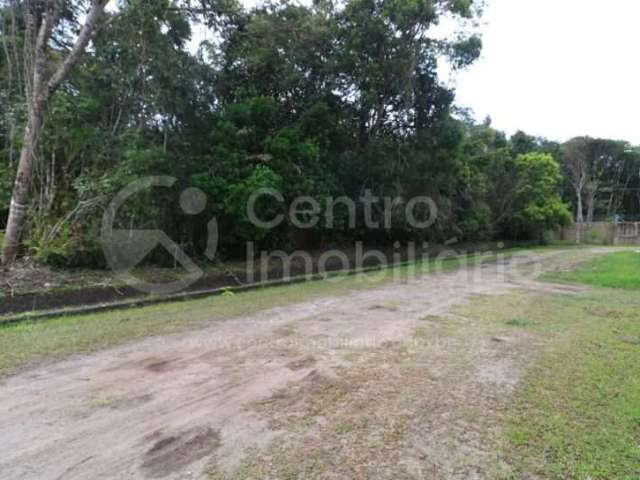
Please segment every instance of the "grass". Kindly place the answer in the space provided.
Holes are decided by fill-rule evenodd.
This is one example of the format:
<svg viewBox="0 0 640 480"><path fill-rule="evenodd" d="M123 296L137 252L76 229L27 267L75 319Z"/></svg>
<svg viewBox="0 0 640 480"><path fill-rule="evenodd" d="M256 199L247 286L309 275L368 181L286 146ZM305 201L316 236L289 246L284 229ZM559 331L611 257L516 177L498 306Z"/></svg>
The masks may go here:
<svg viewBox="0 0 640 480"><path fill-rule="evenodd" d="M266 288L232 295L228 294L196 300L156 305L101 313L3 325L0 317L0 375L12 373L25 366L82 353L137 340L150 336L167 334L204 327L225 319L246 316L271 308L285 306L323 296L339 295L349 291L371 287L392 281L399 281L413 275L429 274L434 268L433 263L418 264L350 276L337 274L329 279L286 286ZM439 264L436 271L448 271L459 267L460 261L455 259L446 259ZM473 258L478 262L495 262L495 255L480 255Z"/></svg>
<svg viewBox="0 0 640 480"><path fill-rule="evenodd" d="M600 257L585 263L570 272L555 273L548 278L558 281L573 283L581 283L589 285L612 288L633 289L640 289L640 252L632 251L625 251Z"/></svg>
<svg viewBox="0 0 640 480"><path fill-rule="evenodd" d="M553 276L554 281L579 281L591 285L614 286L619 288L595 288L586 294L574 295L520 293L499 297L482 298L463 308L462 314L489 322L502 335L530 334L533 343L539 344L534 363L525 366L526 373L508 410L501 456L509 465L509 472L499 477L508 479L531 478L591 480L640 478L640 313L640 284L636 276L640 265L640 254L630 253L612 254L580 266L576 271Z"/></svg>
<svg viewBox="0 0 640 480"><path fill-rule="evenodd" d="M91 351L140 339L153 335L168 334L194 328L201 328L223 319L249 315L265 309L291 304L319 296L338 294L342 288L357 288L358 284L350 281L340 282L313 282L284 287L267 288L230 296L224 295L197 300L156 305L146 307L54 319L0 326L0 373L10 373L25 365Z"/></svg>
<svg viewBox="0 0 640 480"><path fill-rule="evenodd" d="M80 354L141 339L148 336L168 334L195 328L201 328L223 319L249 315L269 308L288 305L321 296L337 295L344 291L369 287L404 278L410 275L453 270L466 262L453 258L437 262L418 262L413 266L387 269L362 275L351 276L337 275L329 280L265 289L233 295L226 295L198 300L157 305L140 308L61 318L42 321L26 322L14 325L3 325L0 316L0 375L12 373L23 367L76 354ZM494 262L498 256L494 254L482 254L469 257L467 264ZM518 253L518 248L499 252L505 259Z"/></svg>
<svg viewBox="0 0 640 480"><path fill-rule="evenodd" d="M614 304L610 295L599 294L586 301L567 298L554 298L550 304L556 308L555 322L566 325L566 332L530 371L514 405L514 415L506 430L515 469L520 474L532 472L547 478L562 479L631 479L640 477L640 351L636 343L640 336L640 323L635 312L640 304L627 295L615 296L618 301ZM600 310L603 303L614 309L607 313Z"/></svg>
<svg viewBox="0 0 640 480"><path fill-rule="evenodd" d="M535 325L535 322L532 321L526 318L519 317L517 318L513 318L506 321L505 324L509 326L518 327L525 327Z"/></svg>

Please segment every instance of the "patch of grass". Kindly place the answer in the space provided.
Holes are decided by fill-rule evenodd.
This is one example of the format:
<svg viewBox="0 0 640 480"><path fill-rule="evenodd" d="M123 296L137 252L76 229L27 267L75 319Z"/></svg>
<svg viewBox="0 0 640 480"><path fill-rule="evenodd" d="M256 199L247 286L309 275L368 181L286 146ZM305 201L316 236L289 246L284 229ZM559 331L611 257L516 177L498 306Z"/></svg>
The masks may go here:
<svg viewBox="0 0 640 480"><path fill-rule="evenodd" d="M516 317L518 318L513 318L505 322L506 325L514 327L526 327L535 325L535 322L532 321L526 318L520 317Z"/></svg>
<svg viewBox="0 0 640 480"><path fill-rule="evenodd" d="M635 251L627 251L611 254L594 259L580 265L575 269L569 272L554 273L547 276L549 280L573 283L581 283L591 285L611 288L634 289L640 289L640 253Z"/></svg>
<svg viewBox="0 0 640 480"><path fill-rule="evenodd" d="M53 359L60 359L74 354L85 353L99 349L141 339L148 336L165 334L205 327L213 322L235 317L248 316L270 308L284 306L324 296L345 294L354 290L370 288L392 281L402 281L420 275L453 270L461 265L460 261L452 258L440 261L435 269L432 263L420 263L354 275L334 274L328 280L301 283L287 286L272 287L231 295L227 294L209 298L85 315L7 325L3 325L0 316L0 375L14 372L22 367ZM480 263L495 261L495 255L479 255L473 260Z"/></svg>
<svg viewBox="0 0 640 480"><path fill-rule="evenodd" d="M320 296L338 294L345 289L357 289L361 285L353 279L345 279L344 282L314 282L282 287L267 288L230 296L224 295L197 300L164 304L79 316L28 322L12 325L0 325L0 373L10 373L25 365L91 351L140 339L148 336L167 334L197 328L203 328L217 321L253 314L262 310L295 303Z"/></svg>
<svg viewBox="0 0 640 480"><path fill-rule="evenodd" d="M559 295L551 295L539 293L517 292L508 295L494 296L477 295L470 304L457 306L454 310L456 314L478 320L491 326L493 335L508 337L517 329L542 335L550 334L555 335L564 333L571 322L555 314L555 305L548 299Z"/></svg>
<svg viewBox="0 0 640 480"><path fill-rule="evenodd" d="M100 395L89 399L88 406L93 409L106 408L113 408L118 405L126 402L126 398L115 395Z"/></svg>
<svg viewBox="0 0 640 480"><path fill-rule="evenodd" d="M519 293L502 297L484 297L465 309L465 314L491 322L498 331L512 320L525 318L532 322L518 327L530 330L542 347L535 362L529 368L524 380L517 389L508 413L502 456L512 469L501 478L590 479L640 479L640 314L640 299L637 294L623 290L599 289L583 295L564 295L529 293Z"/></svg>

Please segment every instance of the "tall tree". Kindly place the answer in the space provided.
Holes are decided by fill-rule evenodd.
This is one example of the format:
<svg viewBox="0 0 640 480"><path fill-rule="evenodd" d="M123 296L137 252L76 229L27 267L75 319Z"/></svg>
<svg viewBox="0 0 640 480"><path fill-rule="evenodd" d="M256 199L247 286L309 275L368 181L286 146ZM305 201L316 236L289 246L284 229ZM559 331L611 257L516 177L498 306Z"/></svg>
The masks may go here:
<svg viewBox="0 0 640 480"><path fill-rule="evenodd" d="M583 197L586 185L589 179L588 146L589 139L585 137L579 137L571 140L563 145L563 163L567 174L567 178L574 191L576 204L576 212L575 217L577 229L577 241L581 242L581 235L584 222L584 216Z"/></svg>
<svg viewBox="0 0 640 480"><path fill-rule="evenodd" d="M628 148L628 144L625 142L606 139L595 139L590 142L589 155L590 175L586 187L586 199L587 215L586 219L587 223L593 223L596 210L596 203L598 198L605 189L609 189L615 196L615 192L624 187L622 183L625 170L625 163L626 157L625 152Z"/></svg>
<svg viewBox="0 0 640 480"><path fill-rule="evenodd" d="M610 215L614 213L624 194L633 174L632 163L633 151L627 142L586 137L577 137L565 143L562 147L562 161L567 179L573 188L579 238L583 223L590 223L594 221L597 211L599 198L608 192L609 198L605 200L607 206L600 209L602 214Z"/></svg>
<svg viewBox="0 0 640 480"><path fill-rule="evenodd" d="M31 80L26 87L27 119L13 190L1 258L2 265L12 264L16 258L30 203L32 182L38 141L42 131L44 119L50 97L60 86L81 56L90 40L100 16L109 0L91 0L84 22L69 52L51 52L51 42L54 31L60 27L63 11L69 7L66 2L59 0L51 0L39 1L29 0L24 2L26 24L25 43L32 59L27 73Z"/></svg>

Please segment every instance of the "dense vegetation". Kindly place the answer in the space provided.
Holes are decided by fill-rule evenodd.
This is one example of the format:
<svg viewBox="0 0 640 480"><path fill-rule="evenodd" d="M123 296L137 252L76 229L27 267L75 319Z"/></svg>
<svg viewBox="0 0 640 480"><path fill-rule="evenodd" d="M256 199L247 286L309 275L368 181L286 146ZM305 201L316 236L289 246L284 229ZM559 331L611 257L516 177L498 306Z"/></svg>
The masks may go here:
<svg viewBox="0 0 640 480"><path fill-rule="evenodd" d="M191 253L204 251L207 221L215 215L221 228L221 254L233 256L246 239L265 247L314 247L359 239L379 244L400 240L430 241L540 238L545 230L570 221L572 207L578 220L638 212L638 153L625 142L580 138L561 145L520 132L510 138L491 127L490 119L478 125L453 105L454 92L437 77L438 62L446 61L455 69L465 68L478 58L482 43L472 28L481 11L474 0L350 0L343 2L318 0L307 6L284 0L247 11L231 1L210 2L123 0L102 16L89 48L49 101L43 129L36 148L32 193L22 250L44 261L67 265L101 265L100 224L104 208L118 191L137 178L149 175L169 175L178 179L170 195L164 188L136 197L118 217L123 226L159 227ZM258 206L266 216L282 212L293 198L303 195L319 198L346 196L358 201L368 191L377 197L431 196L439 210L434 226L422 231L409 226L401 208L394 209L392 229L368 230L360 220L350 229L344 212L331 227L321 222L308 234L302 235L287 221L274 230L260 230L247 220L246 201L255 189L268 187L282 191L285 202L261 202ZM19 152L22 145L29 85L29 52L35 40L26 35L29 18L43 15L36 2L9 0L2 9L2 54L0 73L0 229L7 218ZM50 62L68 51L89 2L64 0L61 19L50 40ZM176 201L180 190L193 185L207 193L208 209L196 216L186 216ZM458 31L446 38L434 36L434 27L444 18L456 20ZM194 28L211 32L195 52Z"/></svg>

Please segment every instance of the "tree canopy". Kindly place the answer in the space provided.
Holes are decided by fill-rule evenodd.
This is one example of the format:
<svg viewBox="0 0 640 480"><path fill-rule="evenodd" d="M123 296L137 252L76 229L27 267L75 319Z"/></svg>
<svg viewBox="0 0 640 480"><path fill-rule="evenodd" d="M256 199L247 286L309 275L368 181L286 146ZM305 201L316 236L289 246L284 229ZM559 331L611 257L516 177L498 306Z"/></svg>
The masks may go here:
<svg viewBox="0 0 640 480"><path fill-rule="evenodd" d="M263 246L296 247L296 227L288 221L266 232L247 222L245 205L252 192L264 187L280 190L285 201L257 205L266 216L278 214L297 196L352 198L358 202L367 191L379 198L429 196L438 208L433 227L418 231L396 213L390 229L370 230L359 220L353 229L341 214L330 228L320 223L313 231L320 242L333 243L358 239L379 243L403 240L442 242L449 239L540 238L542 231L567 222L579 198L589 205L588 217L638 211L637 185L638 151L623 142L578 139L563 146L519 132L510 138L492 128L490 120L475 124L454 107L455 92L438 77L438 63L447 62L454 69L463 69L478 59L483 44L472 26L481 13L481 2L470 0L349 0L342 2L317 0L309 4L278 0L247 11L232 1L123 0L101 17L87 49L50 99L35 154L33 186L23 251L46 261L69 265L102 265L103 259L98 241L101 215L109 200L129 182L146 175L168 175L178 179L173 193L192 185L207 193L207 208L197 216L185 216L164 191L147 193L128 203L118 220L124 225L162 229L190 252L202 252L206 242L206 219L217 217L222 232L221 254L233 255L242 241L253 240ZM12 0L1 8L3 54L0 73L0 227L7 217L26 118L28 31L24 1ZM62 55L78 35L87 2L63 0L60 21L49 42L51 56ZM459 29L447 38L434 36L434 27L445 18L455 20ZM580 195L572 186L579 171L576 154L589 163ZM196 31L207 27L212 34L195 49Z"/></svg>

